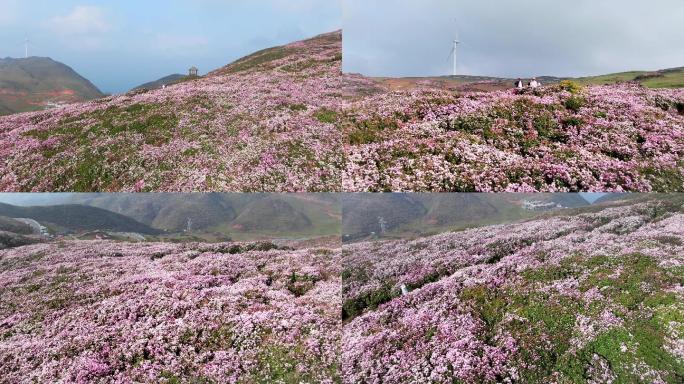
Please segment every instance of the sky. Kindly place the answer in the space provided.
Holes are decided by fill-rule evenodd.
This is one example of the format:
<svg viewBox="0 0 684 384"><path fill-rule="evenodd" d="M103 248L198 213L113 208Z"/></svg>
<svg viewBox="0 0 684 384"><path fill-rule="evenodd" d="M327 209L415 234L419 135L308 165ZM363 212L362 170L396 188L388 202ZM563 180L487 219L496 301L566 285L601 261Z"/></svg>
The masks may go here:
<svg viewBox="0 0 684 384"><path fill-rule="evenodd" d="M652 70L684 66L684 0L576 0L568 1L522 0L343 0L343 70L348 73L359 73L370 76L435 76L452 74L452 64L449 57L455 35L461 42L458 52L458 74L510 77L526 77L548 75L568 77L604 74L632 70Z"/></svg>
<svg viewBox="0 0 684 384"><path fill-rule="evenodd" d="M263 48L284 44L341 28L341 3L336 0L73 0L0 0L0 57L24 57L24 41L27 37L31 41L29 55L48 57L67 64L106 93L121 93L139 85L175 73L186 74L189 67L197 66L203 74Z"/></svg>

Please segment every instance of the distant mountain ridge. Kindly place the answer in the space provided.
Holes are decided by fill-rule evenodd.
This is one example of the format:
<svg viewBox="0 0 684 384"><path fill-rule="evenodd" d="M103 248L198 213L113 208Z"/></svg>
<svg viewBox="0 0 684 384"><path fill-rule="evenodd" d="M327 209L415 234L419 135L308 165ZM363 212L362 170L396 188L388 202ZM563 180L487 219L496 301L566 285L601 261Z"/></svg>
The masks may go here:
<svg viewBox="0 0 684 384"><path fill-rule="evenodd" d="M240 193L194 193L190 194L172 193L163 194L153 193L86 193L58 195L52 203L41 196L35 198L7 199L24 205L0 204L0 231L19 233L37 233L23 219L34 219L37 225L47 227L50 233L83 236L113 236L119 240L134 239L140 235L156 235L176 241L196 241L201 238L210 241L257 239L293 239L302 240L339 237L341 230L341 205L338 195L307 193L300 194Z"/></svg>
<svg viewBox="0 0 684 384"><path fill-rule="evenodd" d="M577 193L534 194L488 194L466 193L447 194L433 193L398 193L376 194L361 193L359 194L345 194L342 200L343 218L343 232L346 241L360 239L371 234L378 234L382 231L392 235L402 231L417 233L426 233L453 228L495 224L528 218L537 215L543 211L532 211L523 207L525 201L536 203L552 203L564 208L580 208L591 204Z"/></svg>
<svg viewBox="0 0 684 384"><path fill-rule="evenodd" d="M138 90L145 89L150 90L157 89L161 88L165 86L174 84L187 78L187 75L177 74L173 74L166 76L156 80L145 83L132 89L133 90Z"/></svg>
<svg viewBox="0 0 684 384"><path fill-rule="evenodd" d="M73 194L71 202L96 207L121 214L157 229L173 232L183 231L189 228L193 231L222 230L230 231L285 232L311 231L321 227L333 228L341 216L341 208L337 198L329 198L325 195L307 194L225 194L219 193L197 194L123 194Z"/></svg>
<svg viewBox="0 0 684 384"><path fill-rule="evenodd" d="M66 65L47 57L30 57L28 58L8 58L0 59L0 114L6 114L39 110L55 105L66 103L81 102L96 99L104 96L102 92L88 80Z"/></svg>
<svg viewBox="0 0 684 384"><path fill-rule="evenodd" d="M408 89L421 86L430 86L445 89L449 89L461 91L491 91L512 88L516 79L504 77L469 75L451 76L401 77L371 77L375 81L391 89ZM571 80L584 85L604 85L625 82L636 82L651 88L679 88L684 87L684 67L673 68L651 71L632 71L593 76L575 77L541 76L536 77L543 85L559 83L564 80ZM523 79L524 83L530 79Z"/></svg>
<svg viewBox="0 0 684 384"><path fill-rule="evenodd" d="M48 227L52 226L58 230L63 231L103 230L140 233L145 234L160 234L160 230L152 228L129 217L99 208L75 204L44 206L23 207L0 203L0 216L11 218L28 218L33 219Z"/></svg>

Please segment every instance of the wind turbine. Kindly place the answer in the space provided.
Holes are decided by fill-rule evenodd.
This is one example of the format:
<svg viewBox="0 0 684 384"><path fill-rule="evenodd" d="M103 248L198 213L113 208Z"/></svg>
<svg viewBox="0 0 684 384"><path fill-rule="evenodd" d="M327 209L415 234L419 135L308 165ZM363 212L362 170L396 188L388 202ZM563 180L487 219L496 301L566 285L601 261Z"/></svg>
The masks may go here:
<svg viewBox="0 0 684 384"><path fill-rule="evenodd" d="M453 71L452 75L457 77L457 50L458 46L461 42L456 39L453 40L453 45L452 50L449 57L453 56Z"/></svg>
<svg viewBox="0 0 684 384"><path fill-rule="evenodd" d="M25 53L25 58L28 58L29 56L29 44L32 43L28 38L27 36L24 41Z"/></svg>
<svg viewBox="0 0 684 384"><path fill-rule="evenodd" d="M453 72L452 74L454 77L457 76L457 52L458 46L460 42L458 38L458 34L456 31L455 37L453 41L453 46L451 51L447 60L453 57Z"/></svg>

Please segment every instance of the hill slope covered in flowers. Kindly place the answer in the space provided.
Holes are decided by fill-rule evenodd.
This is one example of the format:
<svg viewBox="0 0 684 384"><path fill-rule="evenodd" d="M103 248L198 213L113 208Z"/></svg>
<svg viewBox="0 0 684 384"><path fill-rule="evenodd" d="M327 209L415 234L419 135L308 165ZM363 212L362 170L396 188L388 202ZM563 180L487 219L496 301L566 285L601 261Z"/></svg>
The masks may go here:
<svg viewBox="0 0 684 384"><path fill-rule="evenodd" d="M14 115L0 118L0 189L6 191L298 191L340 191L342 163L341 135L334 125L335 111L341 103L341 31L255 53L202 78L151 91L139 91L47 111Z"/></svg>
<svg viewBox="0 0 684 384"><path fill-rule="evenodd" d="M654 90L631 84L580 87L567 83L520 94L509 91L458 94L429 86L407 91L373 92L371 96L362 97L345 107L341 121L346 142L346 167L343 173L343 191L444 191L461 192L476 191L545 192L568 191L684 191L684 90Z"/></svg>
<svg viewBox="0 0 684 384"><path fill-rule="evenodd" d="M139 244L104 241L57 241L0 251L0 383L63 382L75 383L184 382L202 383L307 382L340 382L339 361L341 328L339 250L323 248L300 250L275 249L271 243L179 244L148 243Z"/></svg>
<svg viewBox="0 0 684 384"><path fill-rule="evenodd" d="M508 91L478 92L448 90L437 84L419 81L412 90L394 90L383 81L341 72L341 31L260 51L200 78L160 89L134 92L47 111L0 117L0 190L9 191L346 191L524 191L684 191L684 91L680 89L649 89L633 84L578 87L554 85L532 93L514 94Z"/></svg>
<svg viewBox="0 0 684 384"><path fill-rule="evenodd" d="M491 226L408 241L361 243L344 247L343 252L343 374L345 382L495 383L500 382L551 383L682 383L684 373L684 197L678 196L615 205L604 209L594 208L581 214L552 216L516 224ZM410 291L401 295L402 284Z"/></svg>

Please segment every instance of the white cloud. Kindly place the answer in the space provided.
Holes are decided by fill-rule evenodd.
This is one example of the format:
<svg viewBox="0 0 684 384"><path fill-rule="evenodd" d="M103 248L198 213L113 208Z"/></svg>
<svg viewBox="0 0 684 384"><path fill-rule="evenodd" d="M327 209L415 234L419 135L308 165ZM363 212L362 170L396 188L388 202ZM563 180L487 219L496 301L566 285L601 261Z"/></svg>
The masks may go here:
<svg viewBox="0 0 684 384"><path fill-rule="evenodd" d="M111 25L107 19L105 11L101 8L94 6L75 6L69 14L57 16L50 19L47 25L49 29L62 39L65 45L78 49L93 50L100 49L103 45L103 38L105 34L111 30Z"/></svg>
<svg viewBox="0 0 684 384"><path fill-rule="evenodd" d="M107 32L112 28L106 18L104 10L95 6L76 6L68 15L53 17L50 21L50 26L54 31L63 35L76 35L99 34Z"/></svg>

